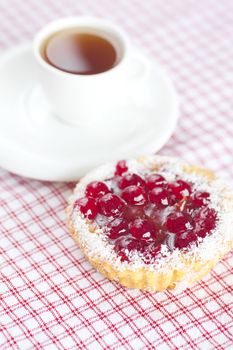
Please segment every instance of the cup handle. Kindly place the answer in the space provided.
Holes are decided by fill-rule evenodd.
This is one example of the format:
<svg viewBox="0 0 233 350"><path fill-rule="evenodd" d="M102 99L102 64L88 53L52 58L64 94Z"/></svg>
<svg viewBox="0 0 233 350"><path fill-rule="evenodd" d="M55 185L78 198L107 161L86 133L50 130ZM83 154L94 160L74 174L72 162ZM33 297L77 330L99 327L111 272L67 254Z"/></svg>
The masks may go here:
<svg viewBox="0 0 233 350"><path fill-rule="evenodd" d="M129 66L128 74L130 78L135 79L139 79L139 80L143 79L143 80L147 78L151 69L151 64L150 60L145 57L146 56L137 51L134 51L128 58L128 68Z"/></svg>
<svg viewBox="0 0 233 350"><path fill-rule="evenodd" d="M128 58L128 72L127 76L129 80L129 84L128 89L129 87L127 94L134 105L140 107L145 107L150 108L151 104L155 102L155 97L151 95L151 92L149 88L149 83L152 70L152 64L150 60L138 51L134 51Z"/></svg>

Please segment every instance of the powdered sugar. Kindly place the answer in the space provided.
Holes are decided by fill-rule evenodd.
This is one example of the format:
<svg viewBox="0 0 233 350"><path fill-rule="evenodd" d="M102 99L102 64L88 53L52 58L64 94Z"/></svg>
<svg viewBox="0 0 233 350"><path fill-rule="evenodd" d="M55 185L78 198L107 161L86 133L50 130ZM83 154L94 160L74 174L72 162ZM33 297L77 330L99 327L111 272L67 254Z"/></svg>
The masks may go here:
<svg viewBox="0 0 233 350"><path fill-rule="evenodd" d="M203 263L219 255L226 243L233 240L232 236L233 214L233 191L227 187L225 183L219 180L214 180L210 182L207 177L201 176L194 172L192 173L184 172L184 165L174 158L155 156L150 156L127 161L128 171L144 176L152 171L161 174L168 181L174 181L177 175L185 181L194 182L193 187L198 191L205 191L210 193L210 202L209 206L215 209L218 215L218 222L216 227L211 234L202 239L198 238L198 245L195 243L191 244L189 249L184 251L175 248L172 253L164 243L159 253L155 260L150 264L146 264L143 261L139 252L135 251L127 252L132 262L121 262L114 250L112 245L107 241L105 232L96 225L106 223L110 220L97 215L96 224L93 234L93 225L85 219L78 210L72 210L72 203L78 198L84 195L85 188L88 183L94 180L104 180L108 179L107 183L111 187L115 186L114 182L110 180L114 175L115 167L114 163L103 166L93 171L83 178L76 187L74 194L71 199L71 210L70 217L72 225L77 233L80 244L92 259L99 259L102 261L109 262L116 270L128 269L133 270L144 267L152 271L155 269L161 272L170 268L177 269L188 269L183 258L196 261L198 260ZM171 233L168 244L174 247L174 237Z"/></svg>

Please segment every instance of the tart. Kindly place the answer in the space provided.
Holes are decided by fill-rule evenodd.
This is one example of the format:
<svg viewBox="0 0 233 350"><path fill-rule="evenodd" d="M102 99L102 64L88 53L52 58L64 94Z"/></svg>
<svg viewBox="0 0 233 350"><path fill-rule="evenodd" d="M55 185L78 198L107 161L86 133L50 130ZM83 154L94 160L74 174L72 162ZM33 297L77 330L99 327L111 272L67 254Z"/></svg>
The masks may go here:
<svg viewBox="0 0 233 350"><path fill-rule="evenodd" d="M154 291L160 291L180 286L184 288L199 280L211 270L215 265L231 248L233 244L233 191L222 181L215 177L212 172L188 164L184 164L174 158L159 156L145 156L137 159L125 160L102 166L84 176L76 186L67 209L69 226L72 235L89 262L100 272L109 279L116 281L126 287Z"/></svg>

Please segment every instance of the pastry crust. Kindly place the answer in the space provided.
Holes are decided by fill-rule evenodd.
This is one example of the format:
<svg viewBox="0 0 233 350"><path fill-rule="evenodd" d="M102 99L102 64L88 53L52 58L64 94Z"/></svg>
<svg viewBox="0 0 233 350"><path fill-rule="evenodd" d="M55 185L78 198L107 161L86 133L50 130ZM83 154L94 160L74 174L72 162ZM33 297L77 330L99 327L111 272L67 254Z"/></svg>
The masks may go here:
<svg viewBox="0 0 233 350"><path fill-rule="evenodd" d="M90 221L83 219L76 221L76 213L73 212L73 204L82 192L84 187L88 182L97 179L105 179L109 168L109 176L113 171L115 165L108 165L100 171L95 171L85 176L76 187L74 194L67 209L69 229L72 235L89 262L101 273L110 280L116 281L125 287L153 291L162 291L166 289L173 289L179 286L184 288L199 280L208 273L225 254L230 250L233 245L233 235L231 227L233 227L233 191L223 182L219 181L211 171L186 164L182 164L175 159L166 157L154 156L141 157L133 161L137 164L151 171L158 171L163 166L176 167L179 172L193 176L199 180L203 180L208 186L212 186L218 190L217 197L217 202L219 206L221 221L212 237L205 237L196 248L191 248L189 252L183 251L176 251L162 259L161 257L161 263L153 266L147 265L142 266L128 263L121 263L116 256L112 259L108 259L108 254L102 254L102 251L93 252L93 245L88 243L97 235L101 235L101 233ZM206 247L209 247L208 254L205 254Z"/></svg>

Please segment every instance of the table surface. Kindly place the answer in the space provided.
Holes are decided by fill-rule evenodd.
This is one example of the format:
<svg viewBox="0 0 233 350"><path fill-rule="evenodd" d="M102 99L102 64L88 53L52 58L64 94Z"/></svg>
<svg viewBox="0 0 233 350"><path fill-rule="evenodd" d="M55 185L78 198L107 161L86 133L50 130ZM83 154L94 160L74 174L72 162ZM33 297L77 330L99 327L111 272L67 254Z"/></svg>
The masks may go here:
<svg viewBox="0 0 233 350"><path fill-rule="evenodd" d="M175 349L233 349L233 344L233 278L232 272L233 256L230 252L201 282L182 292L151 293L125 289L106 280L87 263L66 229L64 209L74 184L52 183L29 180L0 169L0 279L0 349L95 349L154 349L158 350ZM53 0L0 0L0 50L6 49L30 40L39 28L51 20L63 16L89 14L112 19L124 28L135 42L168 70L173 79L180 98L181 107L179 123L172 137L159 153L178 157L211 168L232 183L233 176L233 1L228 0L149 0L145 1L135 0L69 0L65 1Z"/></svg>

